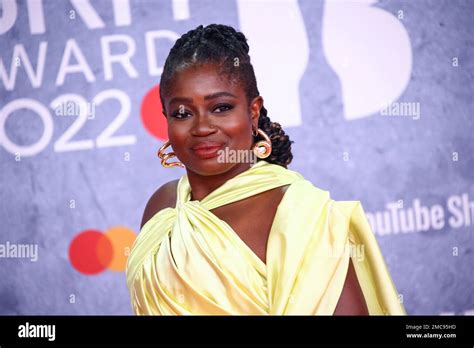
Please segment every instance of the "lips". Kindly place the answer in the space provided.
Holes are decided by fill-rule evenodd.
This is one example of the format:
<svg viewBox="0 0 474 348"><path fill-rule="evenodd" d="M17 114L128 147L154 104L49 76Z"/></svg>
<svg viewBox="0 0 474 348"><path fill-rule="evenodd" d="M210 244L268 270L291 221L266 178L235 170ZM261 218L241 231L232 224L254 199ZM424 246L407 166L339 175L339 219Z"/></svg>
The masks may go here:
<svg viewBox="0 0 474 348"><path fill-rule="evenodd" d="M217 154L218 150L222 148L223 144L223 143L211 141L207 141L205 142L201 142L195 145L191 148L195 154L199 157L204 159L211 158L217 156Z"/></svg>

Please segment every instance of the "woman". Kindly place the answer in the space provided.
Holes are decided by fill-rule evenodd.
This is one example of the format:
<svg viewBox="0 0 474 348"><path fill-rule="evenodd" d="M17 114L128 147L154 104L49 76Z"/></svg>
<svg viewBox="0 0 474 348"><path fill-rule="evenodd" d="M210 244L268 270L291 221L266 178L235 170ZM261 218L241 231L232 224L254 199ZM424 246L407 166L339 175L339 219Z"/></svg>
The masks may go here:
<svg viewBox="0 0 474 348"><path fill-rule="evenodd" d="M141 231L131 251L127 266L127 281L135 314L291 314L338 315L405 314L375 239L367 222L360 202L337 202L331 199L328 192L317 188L298 173L286 168L292 159L291 142L279 124L270 120L258 90L245 36L228 26L212 24L205 27L201 25L185 34L177 40L166 61L160 83L160 96L168 126L169 141L160 148L159 155L165 167L180 166L186 169L185 175L160 187L151 197L145 209ZM254 154L253 160L235 160L239 154ZM165 153L170 144L173 151Z"/></svg>

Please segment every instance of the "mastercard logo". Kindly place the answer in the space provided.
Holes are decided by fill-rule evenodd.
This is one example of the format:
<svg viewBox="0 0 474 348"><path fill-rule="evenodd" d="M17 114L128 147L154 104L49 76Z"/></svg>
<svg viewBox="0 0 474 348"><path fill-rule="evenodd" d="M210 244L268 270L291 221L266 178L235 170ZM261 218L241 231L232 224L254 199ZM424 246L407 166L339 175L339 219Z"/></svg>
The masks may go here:
<svg viewBox="0 0 474 348"><path fill-rule="evenodd" d="M79 233L71 242L69 248L69 259L73 267L79 272L86 275L92 275L100 273L107 269L117 272L121 272L125 270L128 257L132 246L136 238L136 234L131 229L121 226L115 226L103 232L96 230L85 230Z"/></svg>

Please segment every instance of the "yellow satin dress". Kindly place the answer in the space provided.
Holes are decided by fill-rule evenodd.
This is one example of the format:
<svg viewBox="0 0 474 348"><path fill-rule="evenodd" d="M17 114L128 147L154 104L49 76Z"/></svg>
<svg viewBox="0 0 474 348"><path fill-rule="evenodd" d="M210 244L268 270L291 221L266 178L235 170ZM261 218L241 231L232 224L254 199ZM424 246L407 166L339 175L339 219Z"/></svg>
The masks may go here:
<svg viewBox="0 0 474 348"><path fill-rule="evenodd" d="M351 258L353 263L370 315L406 315L376 240L359 201L334 201L328 192L316 187L299 173L265 161L258 161L247 170L232 178L199 201L190 199L191 190L186 173L178 182L176 207L160 210L143 227L131 249L126 268L126 279L134 313L138 315L332 315L340 298ZM267 242L266 264L246 245L229 225L209 211L216 208L283 185L289 185L278 207Z"/></svg>

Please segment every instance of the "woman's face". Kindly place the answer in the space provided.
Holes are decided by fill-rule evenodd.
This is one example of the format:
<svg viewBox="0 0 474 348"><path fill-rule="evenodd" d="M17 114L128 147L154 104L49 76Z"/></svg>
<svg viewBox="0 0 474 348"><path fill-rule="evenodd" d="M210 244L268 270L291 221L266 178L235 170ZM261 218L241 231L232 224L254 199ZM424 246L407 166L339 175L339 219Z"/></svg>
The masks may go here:
<svg viewBox="0 0 474 348"><path fill-rule="evenodd" d="M167 118L169 139L175 153L180 161L190 170L199 175L213 175L225 173L237 165L251 165L247 163L229 163L229 161L223 161L219 154L227 147L229 151L250 150L253 144L252 129L257 129L259 112L264 100L259 96L254 98L249 107L245 93L240 84L231 82L227 76L219 75L217 68L214 64L207 64L196 67L190 67L176 74L173 80L172 87L164 98L164 113Z"/></svg>

